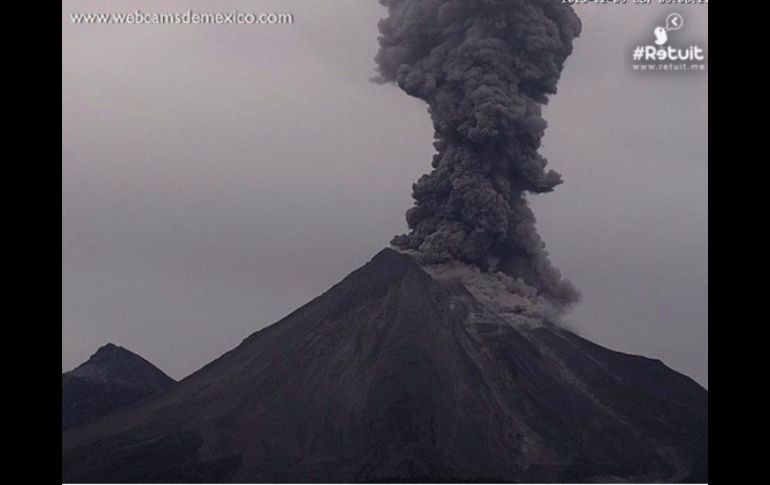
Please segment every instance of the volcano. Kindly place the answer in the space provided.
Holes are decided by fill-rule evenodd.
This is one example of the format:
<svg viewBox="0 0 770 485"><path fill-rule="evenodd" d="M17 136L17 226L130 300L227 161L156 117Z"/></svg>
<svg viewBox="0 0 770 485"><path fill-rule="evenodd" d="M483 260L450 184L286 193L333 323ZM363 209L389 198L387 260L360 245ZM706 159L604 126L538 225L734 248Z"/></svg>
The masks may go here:
<svg viewBox="0 0 770 485"><path fill-rule="evenodd" d="M63 433L62 480L66 482L553 482L631 481L640 482L687 482L708 480L708 392L694 381L655 360L608 350L550 322L511 318L519 309L494 306L461 278L430 273L408 255L387 248L322 295L276 323L251 335L234 349L173 386L166 393L98 421Z"/></svg>

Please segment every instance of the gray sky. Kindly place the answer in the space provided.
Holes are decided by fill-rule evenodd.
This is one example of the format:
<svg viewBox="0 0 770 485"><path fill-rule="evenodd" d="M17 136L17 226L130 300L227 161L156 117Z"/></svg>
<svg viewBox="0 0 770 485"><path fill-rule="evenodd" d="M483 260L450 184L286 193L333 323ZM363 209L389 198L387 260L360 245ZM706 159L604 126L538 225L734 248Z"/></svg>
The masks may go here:
<svg viewBox="0 0 770 485"><path fill-rule="evenodd" d="M175 378L184 377L322 292L363 263L405 229L404 211L411 206L411 184L431 167L432 129L425 106L396 88L370 83L377 46L377 21L385 12L374 0L340 0L107 2L65 1L62 12L63 175L62 294L62 370L70 370L109 340L139 353ZM585 26L545 115L549 123L542 150L566 181L553 193L532 198L539 228L555 264L580 288L584 299L566 319L569 326L586 337L614 349L653 357L707 385L708 276L707 141L707 73L633 73L628 66L629 46L652 41L652 30L673 9L655 5L587 5L576 8ZM110 11L182 12L190 8L200 12L291 12L294 25L73 26L69 14ZM680 38L707 44L707 6L679 7L686 23Z"/></svg>

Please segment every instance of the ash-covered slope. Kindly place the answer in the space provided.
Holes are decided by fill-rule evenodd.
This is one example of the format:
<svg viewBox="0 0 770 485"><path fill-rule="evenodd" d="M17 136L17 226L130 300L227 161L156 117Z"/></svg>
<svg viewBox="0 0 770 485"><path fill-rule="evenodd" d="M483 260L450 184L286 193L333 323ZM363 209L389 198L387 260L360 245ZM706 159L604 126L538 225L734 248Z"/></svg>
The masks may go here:
<svg viewBox="0 0 770 485"><path fill-rule="evenodd" d="M635 481L707 480L707 392L694 381L665 367L661 362L608 350L552 325L514 325L496 315L457 280L433 278L408 256L386 249L334 287L279 322L252 335L239 346L173 387L166 395L63 435L63 482L117 482L220 481L249 482L464 481L546 482L627 479Z"/></svg>
<svg viewBox="0 0 770 485"><path fill-rule="evenodd" d="M175 381L146 360L122 347L110 343L102 347L85 362L73 370L62 374L62 430L87 423L122 408L163 392L172 386Z"/></svg>

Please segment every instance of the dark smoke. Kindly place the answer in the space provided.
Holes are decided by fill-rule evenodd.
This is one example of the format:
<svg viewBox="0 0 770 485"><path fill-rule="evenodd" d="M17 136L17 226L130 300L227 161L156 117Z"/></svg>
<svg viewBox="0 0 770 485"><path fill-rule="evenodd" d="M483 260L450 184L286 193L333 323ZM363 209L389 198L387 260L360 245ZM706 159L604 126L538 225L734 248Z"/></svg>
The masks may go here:
<svg viewBox="0 0 770 485"><path fill-rule="evenodd" d="M380 21L380 49L376 57L379 74L377 82L395 82L407 93L428 103L435 131L435 153L430 174L422 176L413 188L414 207L406 213L410 233L393 238L394 246L417 251L422 261L429 264L456 260L477 265L485 271L499 271L520 278L560 307L578 300L579 294L549 261L545 246L535 228L535 218L526 199L526 193L547 193L563 181L558 173L546 169L547 160L538 153L547 124L541 113L541 107L555 91L565 61L572 51L572 42L581 32L581 22L570 6L559 0L379 0L389 11L389 16Z"/></svg>

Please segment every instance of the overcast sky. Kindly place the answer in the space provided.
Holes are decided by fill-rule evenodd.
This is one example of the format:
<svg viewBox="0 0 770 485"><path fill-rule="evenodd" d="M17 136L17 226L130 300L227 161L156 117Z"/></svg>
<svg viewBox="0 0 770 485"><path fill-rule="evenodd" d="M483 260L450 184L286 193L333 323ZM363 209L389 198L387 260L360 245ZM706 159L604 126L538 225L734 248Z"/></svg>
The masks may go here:
<svg viewBox="0 0 770 485"><path fill-rule="evenodd" d="M425 105L393 87L371 83L377 46L377 21L386 12L373 0L195 1L131 2L67 1L62 10L63 179L62 290L62 371L75 367L107 341L135 350L175 378L182 378L241 342L245 337L291 312L367 261L405 228L404 211L411 206L411 184L431 167L432 129ZM549 123L542 150L566 181L553 193L532 198L539 228L554 262L581 290L584 299L567 317L567 324L580 334L613 349L654 357L708 385L707 73L635 73L629 69L630 46L653 41L652 31L672 9L655 5L587 5L576 8L585 26L545 115ZM191 7L200 12L292 12L294 25L73 26L68 17L73 13L109 11L182 12ZM707 44L707 6L679 7L686 21L677 42Z"/></svg>

